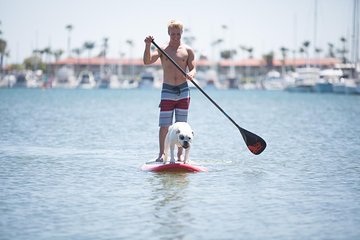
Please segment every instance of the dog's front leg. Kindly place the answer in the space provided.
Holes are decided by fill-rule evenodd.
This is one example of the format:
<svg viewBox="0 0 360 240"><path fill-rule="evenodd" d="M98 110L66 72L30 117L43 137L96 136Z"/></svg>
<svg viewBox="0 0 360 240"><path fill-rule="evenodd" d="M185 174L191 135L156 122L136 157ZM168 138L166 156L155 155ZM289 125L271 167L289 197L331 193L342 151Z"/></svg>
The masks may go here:
<svg viewBox="0 0 360 240"><path fill-rule="evenodd" d="M170 145L167 140L165 140L164 149L164 157L163 161L164 160L163 162L164 164L167 163L169 157L169 153Z"/></svg>
<svg viewBox="0 0 360 240"><path fill-rule="evenodd" d="M175 146L176 145L172 144L170 146L170 161L171 163L175 163L175 159L174 154Z"/></svg>
<svg viewBox="0 0 360 240"><path fill-rule="evenodd" d="M189 146L186 150L185 148L185 152L184 163L187 163L189 160L189 154L190 148Z"/></svg>

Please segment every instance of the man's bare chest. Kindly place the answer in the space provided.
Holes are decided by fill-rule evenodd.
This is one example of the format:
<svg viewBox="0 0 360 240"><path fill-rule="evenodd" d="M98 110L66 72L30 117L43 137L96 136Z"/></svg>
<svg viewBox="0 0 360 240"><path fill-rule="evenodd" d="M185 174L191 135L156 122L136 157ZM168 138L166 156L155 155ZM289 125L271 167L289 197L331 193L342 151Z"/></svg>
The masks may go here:
<svg viewBox="0 0 360 240"><path fill-rule="evenodd" d="M176 50L166 49L166 53L174 60L178 63L180 64L182 63L186 63L188 58L188 54L186 50L186 49L181 48ZM170 60L165 56L163 56L162 59L164 63L168 63L171 64Z"/></svg>

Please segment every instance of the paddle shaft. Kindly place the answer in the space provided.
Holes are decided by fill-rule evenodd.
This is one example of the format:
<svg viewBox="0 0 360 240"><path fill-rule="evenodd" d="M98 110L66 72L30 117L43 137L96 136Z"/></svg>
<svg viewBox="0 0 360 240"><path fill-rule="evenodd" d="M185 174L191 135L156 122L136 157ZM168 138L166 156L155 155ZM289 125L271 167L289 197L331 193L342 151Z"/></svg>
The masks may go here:
<svg viewBox="0 0 360 240"><path fill-rule="evenodd" d="M242 129L224 110L203 90L196 82L191 79L189 80L194 84L196 88L200 91L216 106L231 122L241 131ZM174 65L174 66L186 76L187 76L187 74L172 58L163 50L153 41L151 42L157 47L159 51L167 57Z"/></svg>
<svg viewBox="0 0 360 240"><path fill-rule="evenodd" d="M261 153L266 147L266 143L262 138L251 132L247 130L240 127L224 110L207 94L196 82L191 79L189 80L194 84L196 88L204 94L221 112L237 127L241 134L248 148L252 153L257 155ZM158 50L170 60L178 70L184 74L184 76L188 76L184 69L181 68L171 57L152 40L152 42Z"/></svg>

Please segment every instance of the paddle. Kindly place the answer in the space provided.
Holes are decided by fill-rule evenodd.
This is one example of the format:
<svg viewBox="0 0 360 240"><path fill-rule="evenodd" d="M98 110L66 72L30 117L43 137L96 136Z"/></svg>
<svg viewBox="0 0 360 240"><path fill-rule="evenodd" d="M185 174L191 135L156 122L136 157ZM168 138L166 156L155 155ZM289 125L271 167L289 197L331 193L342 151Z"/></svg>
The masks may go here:
<svg viewBox="0 0 360 240"><path fill-rule="evenodd" d="M196 88L202 92L223 114L237 127L241 134L248 148L253 154L257 155L261 153L266 147L266 142L260 137L253 133L248 131L245 129L240 127L223 109L205 92L204 91L196 82L191 79L189 80L194 84ZM173 63L176 68L186 76L187 76L186 72L163 50L156 44L154 40L152 40L152 42L159 51L164 55Z"/></svg>

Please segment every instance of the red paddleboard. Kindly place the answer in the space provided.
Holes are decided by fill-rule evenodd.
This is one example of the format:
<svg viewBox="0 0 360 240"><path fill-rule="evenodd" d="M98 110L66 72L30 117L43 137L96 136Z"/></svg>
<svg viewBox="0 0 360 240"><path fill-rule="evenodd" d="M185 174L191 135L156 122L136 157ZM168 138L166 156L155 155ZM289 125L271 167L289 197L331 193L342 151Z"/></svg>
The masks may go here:
<svg viewBox="0 0 360 240"><path fill-rule="evenodd" d="M172 163L167 163L165 164L161 162L157 162L153 161L154 162L149 162L142 165L141 170L145 171L158 172L169 172L173 173L186 172L206 172L207 168L195 165L194 166L191 162L186 164L178 162Z"/></svg>

